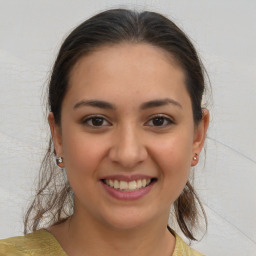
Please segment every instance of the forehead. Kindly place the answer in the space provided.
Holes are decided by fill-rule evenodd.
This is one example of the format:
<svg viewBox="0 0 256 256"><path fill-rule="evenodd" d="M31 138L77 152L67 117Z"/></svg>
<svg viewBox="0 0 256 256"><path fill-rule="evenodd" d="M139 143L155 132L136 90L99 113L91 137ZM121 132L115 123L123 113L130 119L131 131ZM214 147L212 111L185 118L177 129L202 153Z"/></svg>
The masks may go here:
<svg viewBox="0 0 256 256"><path fill-rule="evenodd" d="M121 68L125 66L128 68L128 66L133 68L133 72L137 68L141 69L145 66L144 73L146 69L151 72L162 70L163 71L166 66L170 67L171 66L181 70L177 60L168 52L165 50L156 46L146 43L136 43L122 42L124 43L106 45L98 47L79 59L75 64L71 71L70 80L74 79L78 71L82 69L87 71L89 73L90 71L95 72L95 68L100 67L100 71L104 71L108 68L115 66L116 71L117 66ZM157 68L157 65L161 62L161 67Z"/></svg>
<svg viewBox="0 0 256 256"><path fill-rule="evenodd" d="M78 100L82 97L100 98L104 100L117 100L118 96L120 99L124 96L126 97L131 96L133 103L137 99L150 100L154 97L174 97L181 100L183 96L188 96L185 84L185 79L183 70L176 62L173 56L164 50L148 44L141 44L124 43L116 45L104 46L97 49L91 53L81 58L74 66L70 75L68 95L72 97L74 100Z"/></svg>

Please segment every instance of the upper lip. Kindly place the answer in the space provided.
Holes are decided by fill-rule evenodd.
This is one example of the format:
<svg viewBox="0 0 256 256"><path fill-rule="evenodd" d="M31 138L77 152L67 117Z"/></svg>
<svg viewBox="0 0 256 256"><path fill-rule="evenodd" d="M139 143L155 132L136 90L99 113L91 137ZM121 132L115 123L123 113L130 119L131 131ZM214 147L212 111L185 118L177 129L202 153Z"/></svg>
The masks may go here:
<svg viewBox="0 0 256 256"><path fill-rule="evenodd" d="M127 181L127 182L136 180L147 179L151 179L155 178L155 177L147 175L138 174L130 175L124 175L118 174L120 175L112 175L101 177L100 180L112 180Z"/></svg>

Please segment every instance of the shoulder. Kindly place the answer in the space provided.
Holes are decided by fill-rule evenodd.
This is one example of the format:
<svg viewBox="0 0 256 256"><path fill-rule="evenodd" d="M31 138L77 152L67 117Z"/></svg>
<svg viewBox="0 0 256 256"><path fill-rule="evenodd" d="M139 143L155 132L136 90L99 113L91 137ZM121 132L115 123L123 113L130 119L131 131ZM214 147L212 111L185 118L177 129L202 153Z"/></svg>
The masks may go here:
<svg viewBox="0 0 256 256"><path fill-rule="evenodd" d="M48 231L42 229L29 234L24 236L14 237L6 239L0 240L0 256L8 255L23 256L31 256L38 255L36 256L47 255L53 256L55 255L66 256L66 255L56 240Z"/></svg>
<svg viewBox="0 0 256 256"><path fill-rule="evenodd" d="M200 253L190 247L183 241L181 237L179 237L174 231L174 234L176 239L176 243L174 252L172 256L202 256L204 255Z"/></svg>

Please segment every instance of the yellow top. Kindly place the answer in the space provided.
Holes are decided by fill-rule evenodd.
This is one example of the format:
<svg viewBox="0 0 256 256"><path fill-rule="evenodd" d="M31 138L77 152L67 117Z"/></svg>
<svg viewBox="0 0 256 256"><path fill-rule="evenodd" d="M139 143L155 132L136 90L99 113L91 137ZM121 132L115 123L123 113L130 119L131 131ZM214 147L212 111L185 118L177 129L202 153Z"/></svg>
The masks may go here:
<svg viewBox="0 0 256 256"><path fill-rule="evenodd" d="M0 256L47 256L67 256L67 255L55 238L51 233L44 229L40 229L40 230L24 236L14 237L6 239L0 240ZM192 249L175 233L176 243L174 252L172 256L203 256L203 255Z"/></svg>

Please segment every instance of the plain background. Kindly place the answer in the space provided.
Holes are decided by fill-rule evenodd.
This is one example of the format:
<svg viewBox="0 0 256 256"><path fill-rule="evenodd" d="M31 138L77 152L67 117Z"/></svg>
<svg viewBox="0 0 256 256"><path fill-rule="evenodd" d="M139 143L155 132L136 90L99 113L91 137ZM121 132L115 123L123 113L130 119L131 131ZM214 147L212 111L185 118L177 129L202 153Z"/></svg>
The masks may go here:
<svg viewBox="0 0 256 256"><path fill-rule="evenodd" d="M256 248L256 104L256 0L216 0L212 1L198 0L122 1L106 0L96 0L92 1L78 0L74 1L60 0L52 1L0 0L0 228L0 238L23 234L22 218L32 194L41 159L47 144L48 127L43 112L43 94L57 50L68 32L82 21L102 10L115 7L126 7L141 10L153 10L164 14L173 19L192 39L208 71L212 85L212 99L208 106L211 112L211 127L208 134L206 156L201 155L199 166L193 170L196 176L196 186L204 204L209 220L208 234L199 242L192 245L209 256L239 255L254 256Z"/></svg>

